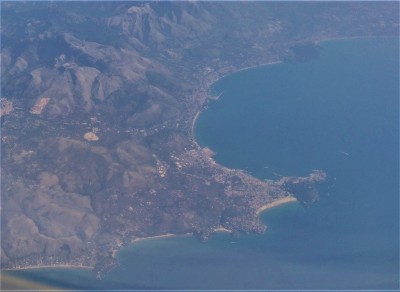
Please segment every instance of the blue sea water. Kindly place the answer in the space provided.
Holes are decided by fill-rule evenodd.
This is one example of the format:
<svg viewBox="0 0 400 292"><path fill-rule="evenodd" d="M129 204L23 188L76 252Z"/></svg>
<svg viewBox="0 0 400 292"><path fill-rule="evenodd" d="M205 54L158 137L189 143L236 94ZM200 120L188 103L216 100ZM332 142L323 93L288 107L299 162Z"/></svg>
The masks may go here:
<svg viewBox="0 0 400 292"><path fill-rule="evenodd" d="M271 65L238 72L219 80L212 88L213 93L223 93L220 100L211 102L209 108L201 114L196 125L196 138L202 146L208 146L216 152L215 161L228 167L244 169L257 177L273 179L278 175L305 175L315 168L325 170L329 177L329 192L322 194L320 200L306 210L298 203L290 203L270 210L262 214L263 220L269 227L265 235L251 235L234 238L227 234L218 234L205 244L188 236L142 241L123 250L118 254L122 265L105 276L102 281L96 281L89 272L75 269L41 269L33 271L18 271L11 274L57 286L83 288L222 289L399 289L399 40L394 38L338 40L320 43L322 48L320 58L301 63Z"/></svg>

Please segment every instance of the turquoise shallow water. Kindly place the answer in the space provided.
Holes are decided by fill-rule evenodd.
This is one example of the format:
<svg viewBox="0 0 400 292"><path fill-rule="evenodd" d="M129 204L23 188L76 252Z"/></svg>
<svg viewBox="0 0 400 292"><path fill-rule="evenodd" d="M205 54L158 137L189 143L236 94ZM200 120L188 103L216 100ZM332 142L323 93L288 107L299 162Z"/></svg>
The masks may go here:
<svg viewBox="0 0 400 292"><path fill-rule="evenodd" d="M266 234L246 236L235 239L226 234L219 234L206 243L200 243L191 237L179 237L157 240L142 241L120 252L121 266L104 277L101 282L95 280L89 272L71 269L20 271L13 274L65 287L191 289L395 289L399 287L399 129L398 38L360 39L322 42L321 58L302 63L274 65L238 72L220 80L211 88L214 93L224 92L221 99L213 102L199 118L196 128L197 139L201 145L210 147L217 152L215 159L224 166L245 169L260 178L274 178L276 173L284 175L305 175L313 169L324 169L330 177L329 192L322 195L319 202L306 210L296 202L272 209L261 216L269 228Z"/></svg>

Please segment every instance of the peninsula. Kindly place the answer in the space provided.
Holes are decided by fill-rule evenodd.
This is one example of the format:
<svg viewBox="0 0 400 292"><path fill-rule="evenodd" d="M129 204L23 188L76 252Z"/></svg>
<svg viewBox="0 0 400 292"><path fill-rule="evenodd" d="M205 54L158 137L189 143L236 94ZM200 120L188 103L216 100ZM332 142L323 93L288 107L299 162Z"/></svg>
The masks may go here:
<svg viewBox="0 0 400 292"><path fill-rule="evenodd" d="M261 209L295 199L307 206L318 199L318 185L327 178L323 170L315 170L305 177L282 177L277 181L256 179L242 170L226 168L216 163L208 149L202 149L194 139L193 126L196 115L208 106L210 85L221 77L241 69L279 61L299 62L318 57L318 41L331 38L384 35L395 35L398 29L397 4L393 2L343 3L338 8L330 3L308 3L305 14L298 14L300 3L255 2L12 2L2 1L1 101L1 209L1 268L6 269L46 266L82 266L91 268L100 275L116 266L116 251L136 240L168 234L192 234L204 242L217 230L227 230L234 234L262 233L267 229L258 216Z"/></svg>

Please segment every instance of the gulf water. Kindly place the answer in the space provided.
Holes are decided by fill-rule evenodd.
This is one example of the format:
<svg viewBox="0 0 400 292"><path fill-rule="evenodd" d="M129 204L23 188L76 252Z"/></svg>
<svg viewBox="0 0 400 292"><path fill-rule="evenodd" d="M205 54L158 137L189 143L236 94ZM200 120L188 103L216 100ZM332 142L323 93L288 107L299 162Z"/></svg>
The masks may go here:
<svg viewBox="0 0 400 292"><path fill-rule="evenodd" d="M395 38L372 38L321 42L321 57L306 62L277 64L241 71L223 78L212 86L212 94L222 93L220 100L211 102L196 123L196 137L200 145L209 147L216 152L215 161L227 167L244 169L260 179L273 179L281 175L306 176L312 169L322 169L329 175L329 183L317 203L306 209L295 202L269 210L261 215L269 230L263 235L249 235L233 238L227 234L218 234L205 244L188 236L142 241L122 250L118 256L122 265L97 281L90 272L76 269L43 269L11 272L12 275L36 280L53 286L70 288L171 289L399 289L399 59L399 40Z"/></svg>

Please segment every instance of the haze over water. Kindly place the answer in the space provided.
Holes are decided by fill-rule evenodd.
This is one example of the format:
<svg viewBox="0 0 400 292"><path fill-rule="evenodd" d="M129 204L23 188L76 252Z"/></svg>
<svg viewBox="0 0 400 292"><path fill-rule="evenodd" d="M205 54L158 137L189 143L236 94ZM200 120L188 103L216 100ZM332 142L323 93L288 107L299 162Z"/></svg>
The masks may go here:
<svg viewBox="0 0 400 292"><path fill-rule="evenodd" d="M98 282L89 272L73 269L45 269L12 272L14 274L63 287L194 289L399 289L399 129L398 38L380 38L331 41L321 43L322 49L320 58L302 63L272 65L238 72L218 81L212 88L213 93L224 92L220 100L211 102L209 108L201 114L196 126L197 139L202 146L207 146L217 152L216 161L228 167L244 169L261 179L277 179L277 174L298 176L307 174L314 169L323 169L329 176L328 193L322 194L319 202L305 210L296 202L272 209L262 215L268 229L265 235L252 235L233 238L226 234L219 234L206 243L200 243L192 237L181 237L142 241L119 252L121 265ZM65 284L74 280L74 285Z"/></svg>

